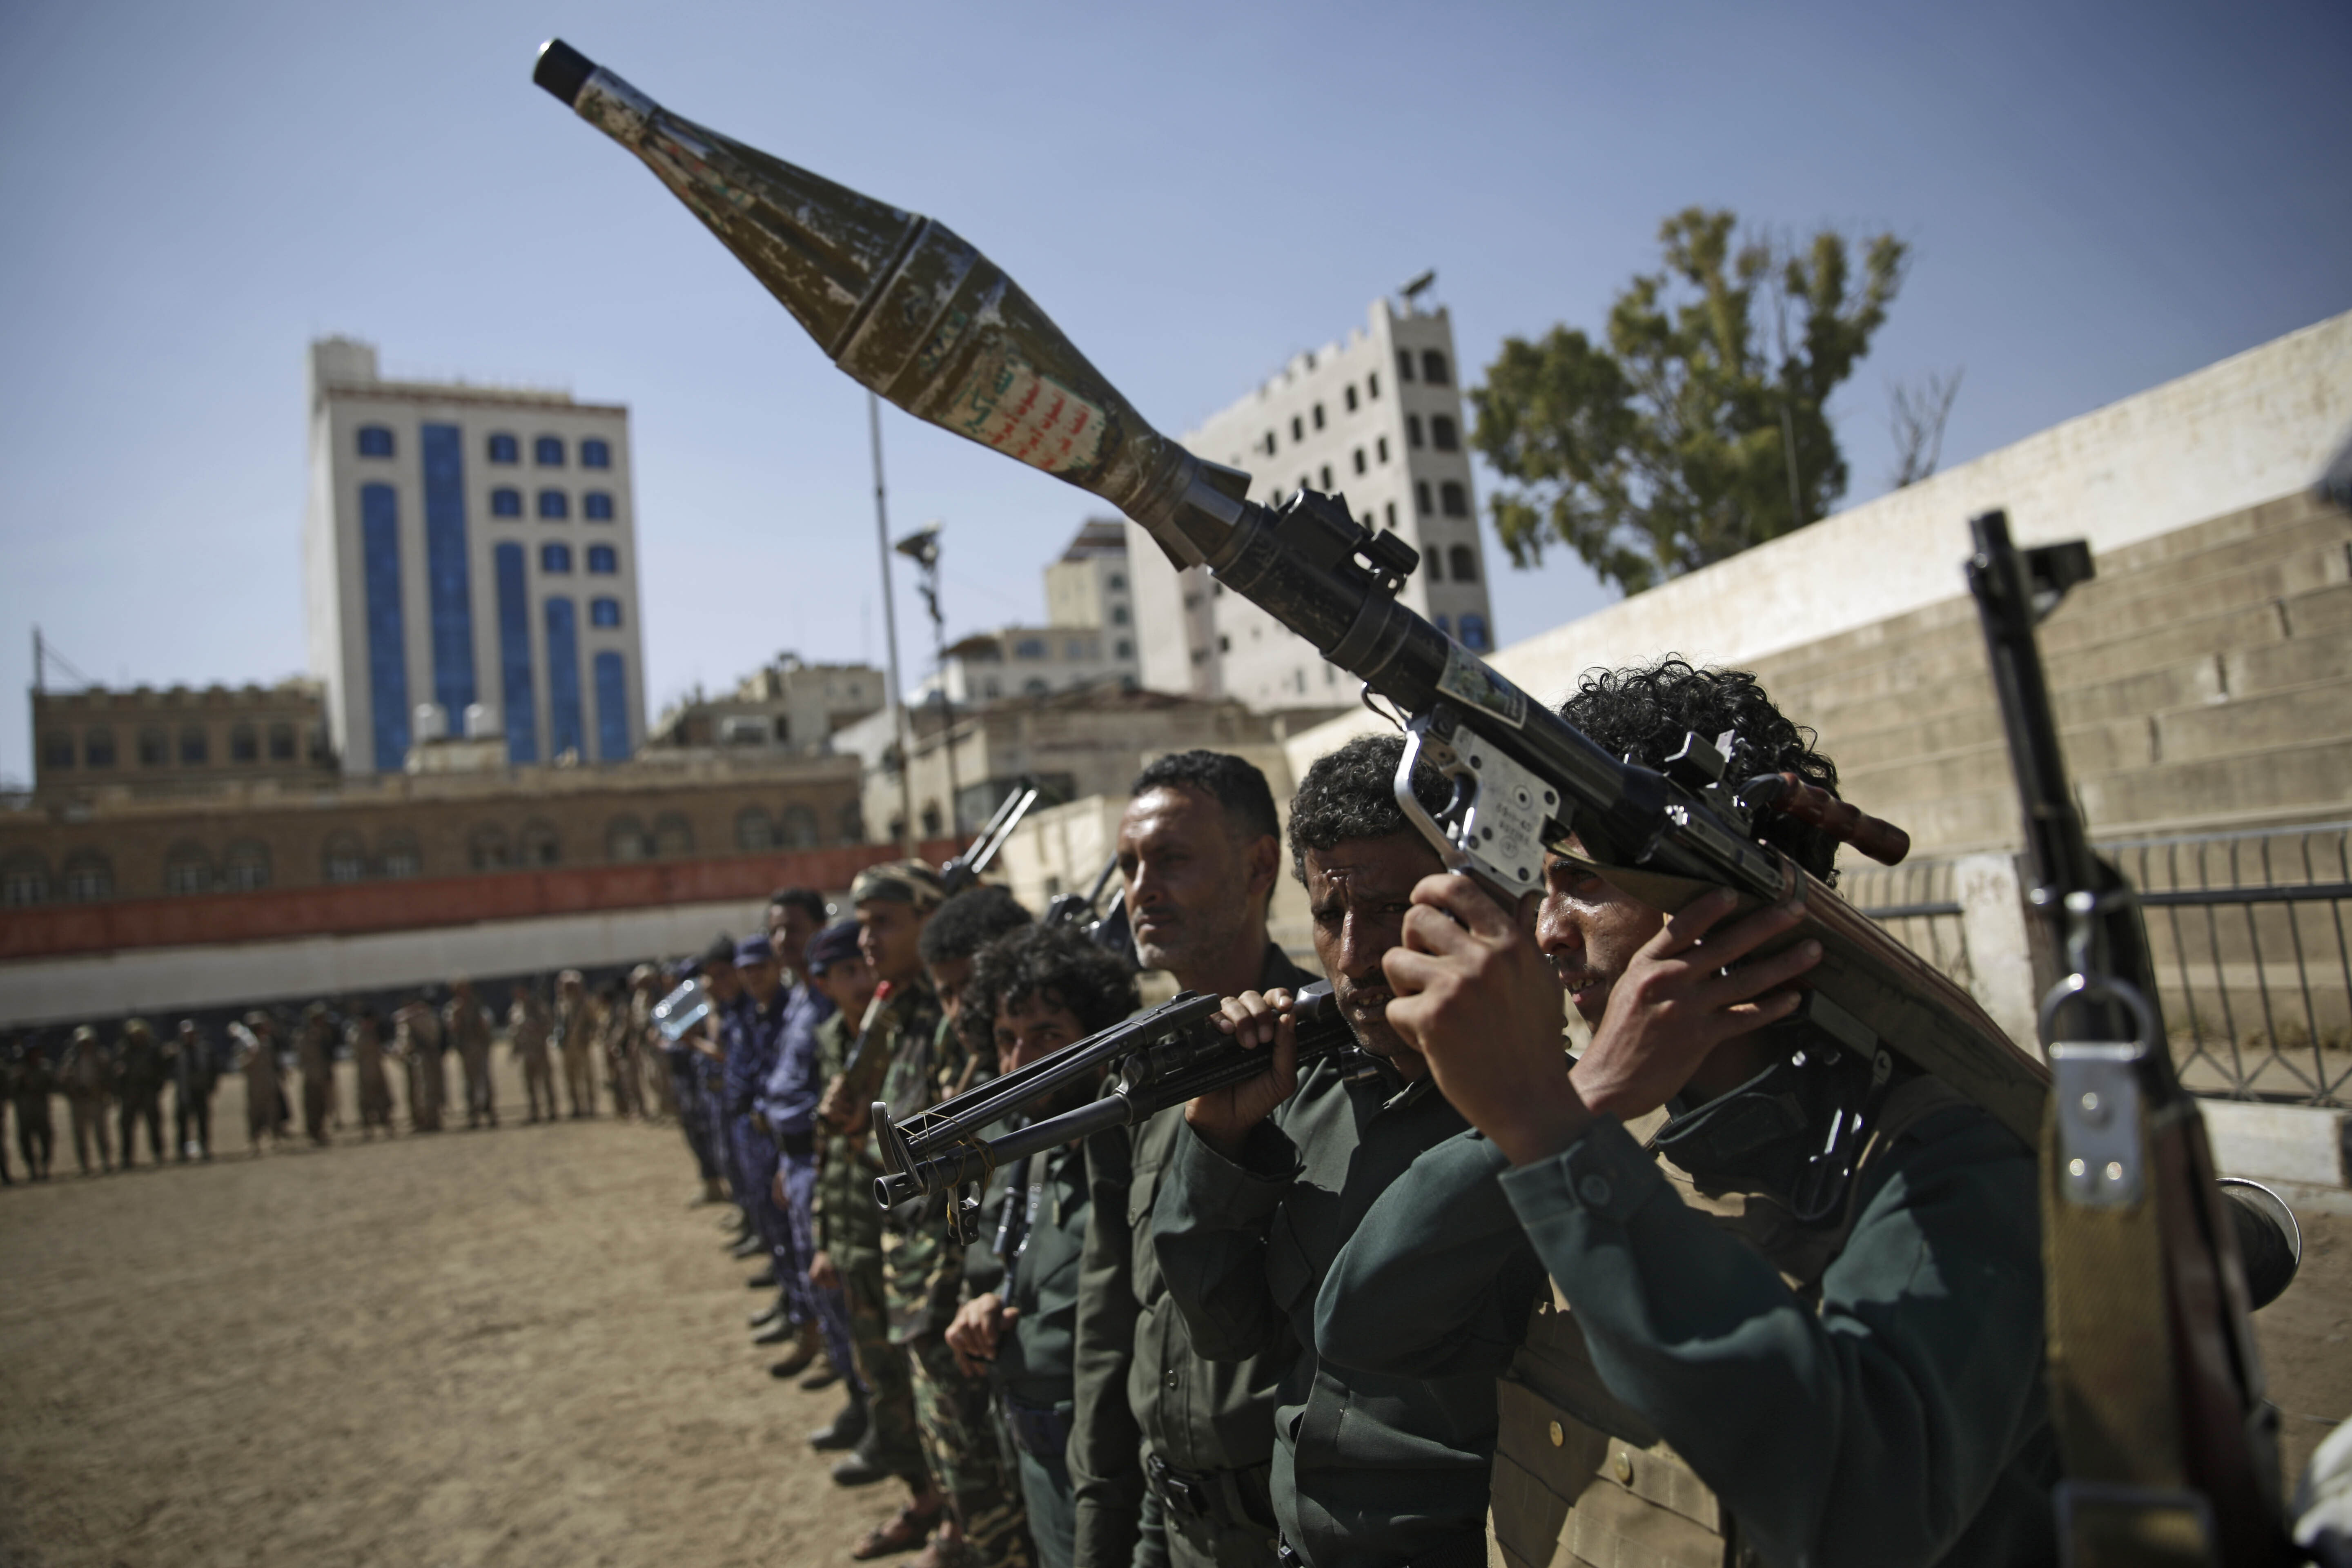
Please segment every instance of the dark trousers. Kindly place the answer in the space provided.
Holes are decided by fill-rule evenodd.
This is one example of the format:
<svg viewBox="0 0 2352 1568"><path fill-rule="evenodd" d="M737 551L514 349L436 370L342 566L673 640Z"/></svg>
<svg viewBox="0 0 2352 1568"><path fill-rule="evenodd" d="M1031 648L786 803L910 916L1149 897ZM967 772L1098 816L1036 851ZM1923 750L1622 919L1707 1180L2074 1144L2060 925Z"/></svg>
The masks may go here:
<svg viewBox="0 0 2352 1568"><path fill-rule="evenodd" d="M183 1160L188 1159L192 1143L199 1153L208 1156L211 1152L210 1097L175 1092L175 1142Z"/></svg>

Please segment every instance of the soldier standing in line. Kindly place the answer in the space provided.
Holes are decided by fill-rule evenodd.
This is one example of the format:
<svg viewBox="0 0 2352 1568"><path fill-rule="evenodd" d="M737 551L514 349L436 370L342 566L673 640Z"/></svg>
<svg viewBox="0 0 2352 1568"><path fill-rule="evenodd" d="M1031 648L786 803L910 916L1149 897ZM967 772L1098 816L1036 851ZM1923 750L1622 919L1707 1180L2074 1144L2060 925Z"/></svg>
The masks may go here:
<svg viewBox="0 0 2352 1568"><path fill-rule="evenodd" d="M654 963L643 963L631 971L629 1005L633 1049L640 1084L640 1101L648 1121L668 1120L676 1115L677 1107L663 1047L667 1044L653 1025L653 1009L663 994L661 969Z"/></svg>
<svg viewBox="0 0 2352 1568"><path fill-rule="evenodd" d="M49 1179L55 1140L51 1097L56 1086L56 1076L37 1038L26 1040L10 1077L9 1092L16 1114L18 1146L32 1182Z"/></svg>
<svg viewBox="0 0 2352 1568"><path fill-rule="evenodd" d="M60 1084L68 1100L78 1166L85 1176L90 1174L89 1147L95 1142L100 1172L110 1172L114 1168L106 1120L106 1105L111 1068L92 1026L85 1025L76 1026L60 1066Z"/></svg>
<svg viewBox="0 0 2352 1568"><path fill-rule="evenodd" d="M814 1118L824 1082L816 1076L815 1029L833 1010L832 1001L809 982L804 972L807 944L823 926L826 906L820 896L806 889L785 889L772 897L765 913L770 943L787 972L788 982L772 1062L757 1091L755 1107L776 1148L771 1172L777 1206L788 1232L789 1258L779 1258L787 1320L778 1330L798 1326L801 1342L792 1354L770 1369L777 1377L794 1377L817 1362L803 1386L818 1387L852 1374L847 1327L836 1296L820 1294L808 1284L805 1274L816 1248L810 1210L815 1178Z"/></svg>
<svg viewBox="0 0 2352 1568"><path fill-rule="evenodd" d="M0 1045L0 1184L14 1184L15 1178L8 1163L6 1153L5 1109L13 1100L16 1078L16 1052L13 1045Z"/></svg>
<svg viewBox="0 0 2352 1568"><path fill-rule="evenodd" d="M380 1024L372 1005L362 1004L347 1025L346 1037L355 1067L359 1119L363 1139L372 1138L374 1130L381 1129L388 1138L392 1134L393 1096L384 1063L385 1052Z"/></svg>
<svg viewBox="0 0 2352 1568"><path fill-rule="evenodd" d="M563 1072L565 1089L572 1118L593 1117L596 1106L593 1063L594 1057L594 1009L581 971L567 969L558 976L555 1015L556 1041Z"/></svg>
<svg viewBox="0 0 2352 1568"><path fill-rule="evenodd" d="M142 1018L132 1018L125 1026L118 1066L119 1129L121 1165L128 1170L133 1163L135 1133L140 1121L145 1121L152 1162L159 1166L164 1162L161 1101L164 1073L163 1054L151 1026Z"/></svg>
<svg viewBox="0 0 2352 1568"><path fill-rule="evenodd" d="M166 1047L174 1096L174 1135L180 1162L194 1159L211 1160L213 1146L210 1125L211 1100L219 1075L219 1064L209 1040L200 1032L194 1019L182 1019L173 1040Z"/></svg>
<svg viewBox="0 0 2352 1568"><path fill-rule="evenodd" d="M230 1026L236 1047L235 1065L243 1072L246 1089L249 1153L258 1157L265 1134L274 1138L281 1132L281 1079L274 1026L267 1014L257 1009L248 1013L243 1022Z"/></svg>
<svg viewBox="0 0 2352 1568"><path fill-rule="evenodd" d="M745 991L733 962L735 939L721 933L705 949L698 968L710 1003L710 1012L687 1037L691 1046L697 1100L707 1121L709 1146L717 1167L722 1173L732 1205L740 1238L750 1238L751 1220L740 1193L740 1178L726 1128L725 1064L740 1029ZM770 1310L776 1319L782 1315L781 1300Z"/></svg>
<svg viewBox="0 0 2352 1568"><path fill-rule="evenodd" d="M459 976L452 982L450 998L445 1008L446 1038L460 1058L466 1096L467 1125L469 1131L484 1125L493 1129L498 1126L490 1059L494 1022L488 1010L478 1000L469 978Z"/></svg>
<svg viewBox="0 0 2352 1568"><path fill-rule="evenodd" d="M510 1048L523 1077L528 1104L528 1123L554 1120L557 1113L548 1042L552 1026L550 1012L536 985L527 982L518 986L509 1010Z"/></svg>
<svg viewBox="0 0 2352 1568"><path fill-rule="evenodd" d="M336 1028L324 1001L314 1001L306 1007L296 1033L297 1060L300 1079L304 1133L314 1146L322 1147L329 1145L332 1099L332 1080Z"/></svg>
<svg viewBox="0 0 2352 1568"><path fill-rule="evenodd" d="M412 1131L429 1132L440 1131L442 1106L439 1091L443 1081L439 1060L440 1025L435 1010L422 1000L412 1000L394 1013L394 1049L405 1067Z"/></svg>
<svg viewBox="0 0 2352 1568"><path fill-rule="evenodd" d="M726 1195L717 1152L713 1145L709 1113L700 1092L697 1063L702 1058L695 1042L709 1022L708 1017L688 1027L676 1041L656 1036L680 1131L694 1159L702 1186L691 1207L724 1203ZM665 979L673 989L695 978L700 966L692 961L673 965Z"/></svg>
<svg viewBox="0 0 2352 1568"><path fill-rule="evenodd" d="M609 981L601 992L601 1009L597 1031L616 1119L635 1120L643 1115L633 1028L630 994L622 980Z"/></svg>

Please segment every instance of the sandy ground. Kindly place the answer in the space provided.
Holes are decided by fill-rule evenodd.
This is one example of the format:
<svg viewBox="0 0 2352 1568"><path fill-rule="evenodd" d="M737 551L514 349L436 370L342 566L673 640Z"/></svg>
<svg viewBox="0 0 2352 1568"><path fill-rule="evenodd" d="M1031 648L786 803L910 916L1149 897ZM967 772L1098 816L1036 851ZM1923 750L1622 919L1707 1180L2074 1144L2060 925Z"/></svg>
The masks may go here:
<svg viewBox="0 0 2352 1568"><path fill-rule="evenodd" d="M362 1143L346 1132L333 1149L244 1156L241 1087L228 1081L215 1108L230 1152L211 1164L0 1191L0 1563L52 1565L391 1564L841 1564L848 1541L896 1507L887 1487L842 1492L803 1442L839 1400L770 1379L742 1325L761 1301L719 1245L711 1210L688 1210L693 1173L676 1130L595 1121ZM2258 1319L2294 1468L2352 1404L2352 1217L2308 1215L2305 1272L2287 1299Z"/></svg>

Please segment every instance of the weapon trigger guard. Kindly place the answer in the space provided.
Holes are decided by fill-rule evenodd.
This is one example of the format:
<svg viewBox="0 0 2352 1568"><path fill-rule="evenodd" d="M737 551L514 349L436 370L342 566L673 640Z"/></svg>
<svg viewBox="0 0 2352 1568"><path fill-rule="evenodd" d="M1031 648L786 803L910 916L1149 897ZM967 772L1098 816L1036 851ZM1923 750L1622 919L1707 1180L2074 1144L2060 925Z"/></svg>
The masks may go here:
<svg viewBox="0 0 2352 1568"><path fill-rule="evenodd" d="M1559 812L1559 792L1469 728L1456 725L1447 706L1441 704L1410 721L1392 789L1401 812L1434 846L1448 869L1474 874L1509 895L1540 888L1545 823ZM1424 758L1458 785L1443 822L1422 805L1412 787L1415 766ZM1451 730L1450 740L1438 734L1441 722Z"/></svg>

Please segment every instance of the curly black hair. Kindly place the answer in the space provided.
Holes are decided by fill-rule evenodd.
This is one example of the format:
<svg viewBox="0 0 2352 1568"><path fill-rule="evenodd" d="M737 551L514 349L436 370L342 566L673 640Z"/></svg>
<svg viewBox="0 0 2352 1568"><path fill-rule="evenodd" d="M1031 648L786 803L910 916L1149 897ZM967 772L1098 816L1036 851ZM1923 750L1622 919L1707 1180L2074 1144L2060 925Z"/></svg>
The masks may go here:
<svg viewBox="0 0 2352 1568"><path fill-rule="evenodd" d="M1791 721L1774 706L1751 671L1696 668L1678 656L1669 655L1646 667L1587 671L1559 713L1606 751L1643 766L1658 769L1692 731L1712 743L1727 730L1738 737L1731 765L1736 777L1792 771L1806 782L1836 795L1838 776L1833 762L1811 749L1818 733ZM1762 819L1763 837L1819 879L1831 880L1839 842L1833 836L1788 816L1768 812Z"/></svg>
<svg viewBox="0 0 2352 1568"><path fill-rule="evenodd" d="M1156 788L1192 788L1218 801L1232 824L1247 838L1281 836L1273 795L1262 771L1236 755L1196 749L1160 757L1145 767L1133 783L1129 794L1136 796Z"/></svg>
<svg viewBox="0 0 2352 1568"><path fill-rule="evenodd" d="M1289 829L1294 876L1305 883L1304 857L1308 850L1326 851L1345 840L1377 837L1413 830L1395 800L1394 781L1405 742L1399 734L1375 734L1358 738L1311 763L1292 802ZM1446 803L1451 792L1446 778L1424 759L1417 763L1412 783L1416 801L1433 814Z"/></svg>
<svg viewBox="0 0 2352 1568"><path fill-rule="evenodd" d="M994 938L1030 924L1034 917L1003 887L982 883L971 888L942 904L923 926L918 940L919 955L926 964L971 957Z"/></svg>
<svg viewBox="0 0 2352 1568"><path fill-rule="evenodd" d="M1083 1035L1090 1035L1129 1016L1141 1005L1136 977L1120 960L1068 926L1032 925L1001 936L980 949L961 1001L958 1026L967 1047L989 1061L994 1061L994 1025L999 1010L1039 996L1070 1010Z"/></svg>

